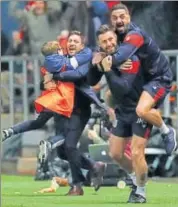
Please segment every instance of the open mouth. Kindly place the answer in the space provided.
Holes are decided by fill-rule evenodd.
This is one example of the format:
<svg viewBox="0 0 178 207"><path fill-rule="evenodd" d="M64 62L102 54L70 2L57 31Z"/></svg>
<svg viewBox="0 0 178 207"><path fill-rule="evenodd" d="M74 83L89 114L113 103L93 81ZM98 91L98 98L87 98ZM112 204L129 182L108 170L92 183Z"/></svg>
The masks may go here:
<svg viewBox="0 0 178 207"><path fill-rule="evenodd" d="M124 28L124 24L117 24L117 29L119 30L123 30Z"/></svg>
<svg viewBox="0 0 178 207"><path fill-rule="evenodd" d="M119 29L124 29L124 25L120 25L116 27Z"/></svg>
<svg viewBox="0 0 178 207"><path fill-rule="evenodd" d="M71 49L69 46L69 51L73 52L77 49L72 47L71 46Z"/></svg>

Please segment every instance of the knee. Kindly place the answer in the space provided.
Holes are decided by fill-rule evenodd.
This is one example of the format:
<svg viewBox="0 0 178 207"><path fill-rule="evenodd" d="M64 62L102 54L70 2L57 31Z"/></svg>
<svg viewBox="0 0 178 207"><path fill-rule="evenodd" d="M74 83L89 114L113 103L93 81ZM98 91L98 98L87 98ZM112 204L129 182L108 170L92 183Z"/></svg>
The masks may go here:
<svg viewBox="0 0 178 207"><path fill-rule="evenodd" d="M138 117L143 118L146 116L144 115L148 112L143 108L145 107L143 107L139 105L139 106L136 107L136 113Z"/></svg>
<svg viewBox="0 0 178 207"><path fill-rule="evenodd" d="M109 153L109 155L112 159L117 161L117 162L123 159L123 153L122 153L118 151L113 150L111 149Z"/></svg>
<svg viewBox="0 0 178 207"><path fill-rule="evenodd" d="M140 153L139 149L135 148L133 149L132 150L132 160L137 160L140 155Z"/></svg>
<svg viewBox="0 0 178 207"><path fill-rule="evenodd" d="M132 160L135 161L139 161L143 158L145 157L144 152L144 147L142 146L131 146Z"/></svg>

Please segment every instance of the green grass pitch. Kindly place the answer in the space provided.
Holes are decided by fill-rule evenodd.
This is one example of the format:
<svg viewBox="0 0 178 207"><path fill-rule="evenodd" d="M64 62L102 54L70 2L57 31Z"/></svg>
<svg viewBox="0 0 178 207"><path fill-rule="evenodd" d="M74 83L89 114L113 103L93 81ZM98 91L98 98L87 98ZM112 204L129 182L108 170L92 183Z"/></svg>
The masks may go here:
<svg viewBox="0 0 178 207"><path fill-rule="evenodd" d="M143 205L145 207L178 207L178 183L164 183L149 181L147 185L147 204L126 204L130 191L128 187L123 189L119 189L116 187L102 187L98 192L94 192L93 188L87 187L84 188L85 193L84 196L74 197L68 197L63 195L68 191L69 187L60 187L56 193L40 194L36 194L34 193L42 188L50 186L50 181L34 181L32 177L12 176L7 176L3 175L1 178L2 207L122 207L124 206L135 207Z"/></svg>

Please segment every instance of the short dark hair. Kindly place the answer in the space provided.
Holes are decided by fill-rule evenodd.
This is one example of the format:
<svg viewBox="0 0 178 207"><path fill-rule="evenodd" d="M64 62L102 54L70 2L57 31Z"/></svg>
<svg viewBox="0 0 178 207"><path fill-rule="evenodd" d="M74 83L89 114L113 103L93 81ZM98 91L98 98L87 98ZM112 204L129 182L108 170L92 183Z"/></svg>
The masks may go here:
<svg viewBox="0 0 178 207"><path fill-rule="evenodd" d="M70 31L68 37L68 38L73 35L77 35L80 36L82 43L85 44L86 40L85 36L79 31L77 30L72 30L74 31Z"/></svg>
<svg viewBox="0 0 178 207"><path fill-rule="evenodd" d="M111 31L115 33L114 30L114 28L106 24L103 25L102 24L96 33L97 39L99 36L99 35L103 34L109 31Z"/></svg>
<svg viewBox="0 0 178 207"><path fill-rule="evenodd" d="M114 5L110 10L110 15L113 11L117 10L122 9L126 11L128 14L129 12L128 7L124 4L122 3L121 3Z"/></svg>

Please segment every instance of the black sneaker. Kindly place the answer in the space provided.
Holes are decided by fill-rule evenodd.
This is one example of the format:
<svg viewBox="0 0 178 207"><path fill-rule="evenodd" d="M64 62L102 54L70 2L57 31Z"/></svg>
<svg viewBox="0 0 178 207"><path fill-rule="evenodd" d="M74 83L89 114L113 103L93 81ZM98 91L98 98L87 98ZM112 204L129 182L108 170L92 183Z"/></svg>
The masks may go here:
<svg viewBox="0 0 178 207"><path fill-rule="evenodd" d="M146 203L146 198L139 194L136 194L136 190L132 190L131 192L128 200L127 203Z"/></svg>
<svg viewBox="0 0 178 207"><path fill-rule="evenodd" d="M38 156L40 164L42 165L47 161L49 154L51 151L51 146L50 142L43 140L41 140L39 146L39 154Z"/></svg>
<svg viewBox="0 0 178 207"><path fill-rule="evenodd" d="M128 201L131 200L132 196L136 193L137 186L132 183L133 184L129 186L131 190Z"/></svg>
<svg viewBox="0 0 178 207"><path fill-rule="evenodd" d="M98 191L101 186L103 182L103 178L107 165L106 163L100 162L96 162L93 169L91 181L91 186L93 186L95 191Z"/></svg>
<svg viewBox="0 0 178 207"><path fill-rule="evenodd" d="M165 149L167 154L170 155L174 152L175 152L177 148L176 133L175 129L169 126L170 131L168 132L170 133L162 135L163 140L165 145Z"/></svg>
<svg viewBox="0 0 178 207"><path fill-rule="evenodd" d="M13 135L13 129L11 128L7 129L6 129L1 132L3 132L3 136L2 141L4 141L9 138Z"/></svg>

